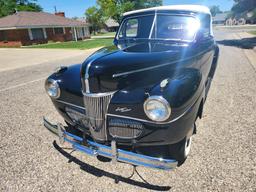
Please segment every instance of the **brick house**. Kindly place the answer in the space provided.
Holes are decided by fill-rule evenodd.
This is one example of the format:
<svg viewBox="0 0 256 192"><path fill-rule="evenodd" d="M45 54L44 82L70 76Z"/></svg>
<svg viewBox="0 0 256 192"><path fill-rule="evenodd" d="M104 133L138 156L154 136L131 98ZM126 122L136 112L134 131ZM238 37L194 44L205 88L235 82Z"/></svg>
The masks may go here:
<svg viewBox="0 0 256 192"><path fill-rule="evenodd" d="M105 25L105 30L109 32L116 32L118 30L119 26L119 25L116 21L111 18L109 18L105 23L104 27Z"/></svg>
<svg viewBox="0 0 256 192"><path fill-rule="evenodd" d="M224 25L225 24L228 17L228 13L219 13L215 15L212 19L212 23L216 25Z"/></svg>
<svg viewBox="0 0 256 192"><path fill-rule="evenodd" d="M90 38L89 27L85 22L75 20L66 18L64 12L53 14L42 12L27 12L18 12L12 15L0 18L0 47L3 46L7 47L12 46L18 47L26 45L46 43L49 41L68 41L75 40L75 41L87 38Z"/></svg>

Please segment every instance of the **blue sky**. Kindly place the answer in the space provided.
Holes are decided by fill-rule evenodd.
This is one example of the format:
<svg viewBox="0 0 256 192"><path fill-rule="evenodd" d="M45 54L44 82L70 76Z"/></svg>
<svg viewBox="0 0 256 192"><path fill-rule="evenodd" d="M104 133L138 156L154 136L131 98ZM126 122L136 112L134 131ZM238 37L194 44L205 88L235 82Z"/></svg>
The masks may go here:
<svg viewBox="0 0 256 192"><path fill-rule="evenodd" d="M38 0L38 2L43 8L45 12L48 12L53 13L54 11L54 6L56 6L58 11L64 11L67 17L75 17L73 16L81 17L83 16L86 9L87 8L96 4L96 0ZM222 11L230 10L233 4L233 0L163 0L164 4L164 5L181 4L200 4L208 6L215 5L219 5Z"/></svg>

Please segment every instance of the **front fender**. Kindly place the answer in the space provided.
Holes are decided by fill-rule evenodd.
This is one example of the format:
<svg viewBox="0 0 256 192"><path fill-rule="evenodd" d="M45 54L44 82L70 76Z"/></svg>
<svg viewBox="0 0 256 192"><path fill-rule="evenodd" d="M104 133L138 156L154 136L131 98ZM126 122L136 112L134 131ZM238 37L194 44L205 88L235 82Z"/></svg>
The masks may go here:
<svg viewBox="0 0 256 192"><path fill-rule="evenodd" d="M180 71L174 78L170 79L168 79L168 84L163 88L160 87L160 84L156 86L151 90L150 95L161 95L168 101L170 105L173 110L181 110L186 108L190 106L196 101L203 91L203 87L202 76L201 72L197 69L191 68L185 68Z"/></svg>
<svg viewBox="0 0 256 192"><path fill-rule="evenodd" d="M168 79L168 84L164 87L160 87L160 82L153 86L149 88L147 87L130 90L122 90L116 93L112 99L108 109L109 114L124 116L135 118L147 121L151 121L146 115L144 111L143 105L145 101L148 97L153 95L162 96L168 101L172 109L172 114L169 119L162 123L167 123L175 119L191 107L197 100L203 92L203 88L204 84L202 82L202 75L199 70L192 68L183 68L185 69L180 69L174 77Z"/></svg>
<svg viewBox="0 0 256 192"><path fill-rule="evenodd" d="M75 64L77 65L72 65L68 67L67 68L65 71L54 73L47 78L49 79L53 79L57 81L58 81L61 92L60 96L57 100L53 99L53 102L63 101L69 103L83 107L83 102L82 85L80 76L80 72L81 64Z"/></svg>

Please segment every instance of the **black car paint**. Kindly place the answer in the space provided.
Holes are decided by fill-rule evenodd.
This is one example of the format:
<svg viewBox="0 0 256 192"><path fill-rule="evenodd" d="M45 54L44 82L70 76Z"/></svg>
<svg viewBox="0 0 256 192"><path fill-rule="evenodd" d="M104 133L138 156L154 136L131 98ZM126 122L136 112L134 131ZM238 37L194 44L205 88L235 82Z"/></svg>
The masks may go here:
<svg viewBox="0 0 256 192"><path fill-rule="evenodd" d="M195 41L190 43L169 41L145 40L126 42L120 42L115 45L101 49L90 56L84 63L68 67L66 71L52 74L49 78L58 80L61 91L61 96L56 100L52 99L55 106L66 121L72 124L72 121L65 112L65 107L70 103L84 108L82 92L86 66L90 63L89 79L90 91L93 93L117 91L112 99L108 109L108 119L117 116L121 118L132 118L141 119L145 129L142 135L138 138L132 140L117 139L119 143L127 145L136 144L137 146L154 145L164 145L176 143L184 138L190 132L197 117L200 106L205 97L205 88L210 70L212 65L215 52L217 47L212 37L202 39L199 34ZM162 95L169 102L172 109L172 114L169 119L162 123L152 122L145 114L143 108L143 104L149 95ZM169 82L165 88L160 88L160 82L165 79L168 79ZM115 111L119 107L128 107L130 111L125 112ZM111 135L108 139L111 140ZM121 75L128 72L128 74Z"/></svg>

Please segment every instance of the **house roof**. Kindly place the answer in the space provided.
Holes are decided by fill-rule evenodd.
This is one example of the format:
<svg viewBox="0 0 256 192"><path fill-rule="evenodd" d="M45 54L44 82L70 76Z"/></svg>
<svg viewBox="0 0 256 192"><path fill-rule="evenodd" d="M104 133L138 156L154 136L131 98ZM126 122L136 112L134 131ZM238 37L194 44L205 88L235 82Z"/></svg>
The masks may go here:
<svg viewBox="0 0 256 192"><path fill-rule="evenodd" d="M225 21L227 19L228 15L228 13L219 13L214 16L216 17L213 17L213 21Z"/></svg>
<svg viewBox="0 0 256 192"><path fill-rule="evenodd" d="M163 6L155 7L144 9L137 10L133 11L130 11L123 14L124 16L136 13L139 13L149 11L166 10L172 10L189 11L202 13L211 14L209 8L205 6L199 5L170 5L168 6Z"/></svg>
<svg viewBox="0 0 256 192"><path fill-rule="evenodd" d="M107 27L118 27L119 25L116 21L111 18L109 18L105 23Z"/></svg>
<svg viewBox="0 0 256 192"><path fill-rule="evenodd" d="M23 11L1 18L0 19L0 30L7 29L31 28L42 27L75 27L88 25L84 22L75 20L67 18L61 16L57 16L53 14L42 12L30 12Z"/></svg>

